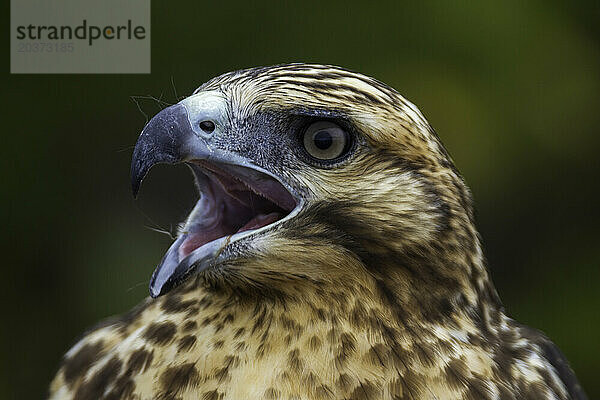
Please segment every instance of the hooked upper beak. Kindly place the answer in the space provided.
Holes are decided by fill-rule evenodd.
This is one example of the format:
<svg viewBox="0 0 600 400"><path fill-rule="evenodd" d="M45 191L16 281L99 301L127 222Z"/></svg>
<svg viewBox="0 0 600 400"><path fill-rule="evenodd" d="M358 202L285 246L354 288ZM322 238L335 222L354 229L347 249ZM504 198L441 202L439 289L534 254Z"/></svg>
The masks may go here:
<svg viewBox="0 0 600 400"><path fill-rule="evenodd" d="M156 297L167 292L194 271L206 269L221 257L224 246L249 234L276 222L295 208L300 201L290 188L273 174L255 165L250 160L235 153L211 145L211 133L201 132L192 124L188 107L184 101L161 111L149 121L142 131L134 148L131 169L131 183L134 196L138 193L142 181L153 166L162 163L173 164L185 162L192 167L200 192L200 199L190 216L184 230L171 246L153 273L150 283L150 296ZM246 197L250 200L250 206L244 202ZM264 207L256 207L262 203Z"/></svg>
<svg viewBox="0 0 600 400"><path fill-rule="evenodd" d="M143 179L154 165L163 163L170 164L175 164L192 159L211 159L211 152L205 140L195 133L192 128L186 107L182 104L176 104L161 111L150 120L142 131L134 148L131 167L131 184L134 197L136 198ZM185 276L192 267L189 263L181 263L177 260L176 247L171 246L153 273L150 283L150 293L152 297L156 297L166 292ZM182 240L182 236L174 243L179 244ZM212 256L212 252L207 252L206 257Z"/></svg>
<svg viewBox="0 0 600 400"><path fill-rule="evenodd" d="M193 158L204 159L209 159L211 152L206 142L196 134L192 128L186 108L183 104L177 104L164 109L151 119L144 128L138 139L134 149L131 167L131 184L134 197L137 197L142 181L152 166L163 163L174 164Z"/></svg>

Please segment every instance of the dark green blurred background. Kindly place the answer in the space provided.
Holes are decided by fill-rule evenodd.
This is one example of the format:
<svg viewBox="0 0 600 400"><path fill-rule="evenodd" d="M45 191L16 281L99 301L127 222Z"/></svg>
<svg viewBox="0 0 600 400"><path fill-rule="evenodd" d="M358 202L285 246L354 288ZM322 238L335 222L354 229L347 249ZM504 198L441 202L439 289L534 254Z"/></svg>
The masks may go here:
<svg viewBox="0 0 600 400"><path fill-rule="evenodd" d="M261 5L227 1L152 2L152 75L8 75L9 65L6 59L2 87L2 307L0 393L2 399L43 398L60 358L81 332L100 319L129 309L146 295L149 277L171 239L149 229L180 221L192 205L192 184L185 168L157 168L149 177L136 203L128 190L131 149L146 120L131 97L135 95L142 111L151 116L161 108L149 95L172 103L213 76L233 69L295 61L337 64L368 74L395 87L421 109L444 141L474 193L479 226L497 287L511 316L544 331L563 349L591 398L599 398L600 314L599 186L600 66L600 3L544 1L464 2L391 2L378 4L352 0L341 3L266 3Z"/></svg>

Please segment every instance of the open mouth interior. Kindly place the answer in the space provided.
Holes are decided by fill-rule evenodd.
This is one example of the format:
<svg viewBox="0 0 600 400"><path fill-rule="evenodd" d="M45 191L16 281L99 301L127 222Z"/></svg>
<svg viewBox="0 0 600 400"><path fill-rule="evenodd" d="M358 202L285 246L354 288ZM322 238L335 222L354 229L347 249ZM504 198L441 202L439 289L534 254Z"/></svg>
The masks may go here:
<svg viewBox="0 0 600 400"><path fill-rule="evenodd" d="M182 260L195 250L212 241L239 233L259 229L277 222L289 214L296 206L296 201L290 193L280 182L268 175L253 169L226 164L217 164L202 160L196 160L188 163L193 170L200 193L200 198L189 216L180 236L182 240L178 249L178 259Z"/></svg>

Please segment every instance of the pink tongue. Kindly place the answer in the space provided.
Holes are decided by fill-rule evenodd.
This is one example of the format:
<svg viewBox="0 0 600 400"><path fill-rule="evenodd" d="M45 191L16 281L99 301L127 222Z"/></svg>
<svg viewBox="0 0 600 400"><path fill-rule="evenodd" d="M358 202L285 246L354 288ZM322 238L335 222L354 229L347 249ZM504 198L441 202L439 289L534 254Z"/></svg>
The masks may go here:
<svg viewBox="0 0 600 400"><path fill-rule="evenodd" d="M282 215L277 212L273 212L268 214L260 214L256 216L248 222L242 227L238 231L238 233L249 230L257 229L264 226L268 225L280 219L281 219Z"/></svg>
<svg viewBox="0 0 600 400"><path fill-rule="evenodd" d="M196 232L190 232L179 248L179 260L182 260L192 252L203 245L216 239L232 234L232 230L222 225L218 225L218 226L208 231ZM276 211L268 214L259 214L253 218L237 231L238 233L262 227L281 219L282 215Z"/></svg>
<svg viewBox="0 0 600 400"><path fill-rule="evenodd" d="M211 241L228 235L229 233L220 225L215 228L207 231L199 232L193 232L189 233L187 238L183 242L179 248L179 259L181 260L191 253L193 251L205 244Z"/></svg>

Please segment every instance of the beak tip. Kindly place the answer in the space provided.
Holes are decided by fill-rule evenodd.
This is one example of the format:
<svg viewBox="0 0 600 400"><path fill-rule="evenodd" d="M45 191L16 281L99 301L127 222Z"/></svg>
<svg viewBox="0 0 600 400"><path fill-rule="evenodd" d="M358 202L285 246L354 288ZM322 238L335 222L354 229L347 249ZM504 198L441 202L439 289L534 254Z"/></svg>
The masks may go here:
<svg viewBox="0 0 600 400"><path fill-rule="evenodd" d="M143 179L152 166L162 163L173 164L180 162L185 156L182 152L182 147L184 143L195 135L190 125L186 109L182 105L178 104L161 111L148 122L142 131L136 143L133 151L131 167L131 187L134 198L136 198Z"/></svg>
<svg viewBox="0 0 600 400"><path fill-rule="evenodd" d="M155 271L151 279L149 286L149 293L152 298L156 298L160 296L162 294L164 285L157 283L156 279L156 275L157 271Z"/></svg>
<svg viewBox="0 0 600 400"><path fill-rule="evenodd" d="M135 177L133 177L131 181L131 186L132 194L134 199L137 199L141 183L141 180L140 180Z"/></svg>
<svg viewBox="0 0 600 400"><path fill-rule="evenodd" d="M174 286L172 281L170 279L165 282L161 283L156 281L155 276L152 277L149 287L149 293L152 298L156 298L161 296L168 292L173 286Z"/></svg>
<svg viewBox="0 0 600 400"><path fill-rule="evenodd" d="M151 166L153 165L153 160L148 161L148 157L138 154L142 152L139 152L136 145L136 149L134 152L134 156L132 160L130 175L131 177L131 188L134 199L138 199L137 198L142 182Z"/></svg>
<svg viewBox="0 0 600 400"><path fill-rule="evenodd" d="M136 199L138 194L142 179L143 179L146 171L144 171L144 161L146 158L140 148L139 141L135 146L132 159L130 168L131 188L134 199Z"/></svg>

